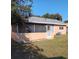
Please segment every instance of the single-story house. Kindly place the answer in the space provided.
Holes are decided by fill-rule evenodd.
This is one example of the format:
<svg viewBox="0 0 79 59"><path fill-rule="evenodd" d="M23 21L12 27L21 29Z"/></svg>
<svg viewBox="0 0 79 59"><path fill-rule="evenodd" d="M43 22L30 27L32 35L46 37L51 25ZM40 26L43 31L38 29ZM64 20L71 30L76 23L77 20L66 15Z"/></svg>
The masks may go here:
<svg viewBox="0 0 79 59"><path fill-rule="evenodd" d="M14 24L12 24L12 32L16 32L20 35L23 35L29 39L31 41L36 41L48 39L53 39L55 35L65 35L66 33L66 28L67 30L66 24L65 24L60 21L53 19L44 18L40 17L28 17L30 18L26 19L24 26L20 26L21 24L20 25ZM20 36L20 37L21 37L22 36Z"/></svg>
<svg viewBox="0 0 79 59"><path fill-rule="evenodd" d="M66 32L68 32L68 23L65 23L66 27Z"/></svg>

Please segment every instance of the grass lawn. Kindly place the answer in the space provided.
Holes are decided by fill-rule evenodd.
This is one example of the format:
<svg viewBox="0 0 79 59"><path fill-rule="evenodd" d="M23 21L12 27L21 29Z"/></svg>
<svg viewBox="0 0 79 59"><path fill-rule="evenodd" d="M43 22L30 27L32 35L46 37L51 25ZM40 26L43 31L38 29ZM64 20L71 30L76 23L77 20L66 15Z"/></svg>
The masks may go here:
<svg viewBox="0 0 79 59"><path fill-rule="evenodd" d="M49 58L53 57L57 57L61 56L66 58L67 59L68 59L67 56L68 58L68 39L67 35L62 35L64 36L57 36L53 39L47 40L36 42L32 43L34 44L38 46L38 47L43 49L45 51L39 53L41 53L41 54ZM60 59L60 58L59 57L59 59ZM62 59L62 58L61 57L61 59Z"/></svg>

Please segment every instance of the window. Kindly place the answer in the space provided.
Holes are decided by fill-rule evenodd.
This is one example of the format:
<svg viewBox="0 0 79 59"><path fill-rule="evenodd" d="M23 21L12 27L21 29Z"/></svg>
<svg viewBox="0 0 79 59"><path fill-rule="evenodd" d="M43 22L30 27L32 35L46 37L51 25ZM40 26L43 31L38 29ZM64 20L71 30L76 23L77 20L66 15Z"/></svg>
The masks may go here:
<svg viewBox="0 0 79 59"><path fill-rule="evenodd" d="M23 25L19 24L18 28L18 32L21 33L29 33L33 31L33 25L29 24L25 24Z"/></svg>
<svg viewBox="0 0 79 59"><path fill-rule="evenodd" d="M59 29L62 30L63 30L63 26L60 26Z"/></svg>
<svg viewBox="0 0 79 59"><path fill-rule="evenodd" d="M36 23L35 28L35 32L46 32L46 25L37 25Z"/></svg>
<svg viewBox="0 0 79 59"><path fill-rule="evenodd" d="M38 32L46 32L46 25L36 24L25 24L25 26L18 26L18 29L19 33L25 33Z"/></svg>

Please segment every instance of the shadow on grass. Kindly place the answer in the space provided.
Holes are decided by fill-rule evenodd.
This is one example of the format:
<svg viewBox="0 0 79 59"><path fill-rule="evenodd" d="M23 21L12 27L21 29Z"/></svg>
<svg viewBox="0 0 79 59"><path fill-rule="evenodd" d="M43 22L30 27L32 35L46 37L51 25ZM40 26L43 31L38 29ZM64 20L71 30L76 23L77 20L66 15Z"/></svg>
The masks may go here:
<svg viewBox="0 0 79 59"><path fill-rule="evenodd" d="M59 56L60 57L56 57L46 58L47 59L67 59L65 57Z"/></svg>
<svg viewBox="0 0 79 59"><path fill-rule="evenodd" d="M41 54L40 52L43 52L43 49L39 48L38 46L34 46L34 45L30 43L30 46L29 44L25 45L20 44L12 40L13 42L11 43L13 43L11 47L12 51L11 52L11 59L67 59L61 56L57 57L51 57L49 58Z"/></svg>
<svg viewBox="0 0 79 59"><path fill-rule="evenodd" d="M41 48L40 48L37 46L33 44L32 45L32 41L31 43L28 38L25 37L25 35L22 35L22 39L23 39L28 43L26 44L22 42L24 41L20 42L15 42L17 41L12 38L11 41L11 59L67 59L61 56L57 57L51 57L49 58L41 54L40 52L41 52L45 51ZM20 37L21 37L21 36L20 35ZM27 39L27 40L26 41L26 39Z"/></svg>
<svg viewBox="0 0 79 59"><path fill-rule="evenodd" d="M43 52L43 49L42 49L37 46L31 43L33 42L29 41L29 39L24 36L26 35L22 35L22 40L18 41L20 40L16 41L16 39L12 38L11 39L11 59L45 59L45 55L44 57L40 52L40 51ZM25 42L23 42L23 38L25 41ZM14 35L14 37L15 37L15 36ZM21 37L21 36L20 35L20 37ZM25 40L25 39L26 39L27 40Z"/></svg>

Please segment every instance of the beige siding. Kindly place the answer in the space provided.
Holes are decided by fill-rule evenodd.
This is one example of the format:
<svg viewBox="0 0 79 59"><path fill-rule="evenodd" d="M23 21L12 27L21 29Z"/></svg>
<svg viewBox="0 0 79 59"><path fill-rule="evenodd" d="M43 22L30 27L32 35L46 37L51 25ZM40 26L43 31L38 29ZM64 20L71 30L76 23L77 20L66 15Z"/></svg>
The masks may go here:
<svg viewBox="0 0 79 59"><path fill-rule="evenodd" d="M66 34L66 29L67 29L65 25L61 33L62 34L64 34L62 35Z"/></svg>
<svg viewBox="0 0 79 59"><path fill-rule="evenodd" d="M33 41L37 41L46 39L47 36L45 32L37 32L35 33L25 33L25 35L28 39L29 37L29 40Z"/></svg>
<svg viewBox="0 0 79 59"><path fill-rule="evenodd" d="M19 37L23 37L23 39L27 40L27 39L31 41L39 41L39 40L44 40L44 39L47 39L47 33L46 32L22 33L22 35L20 36ZM60 29L59 29L59 26L54 26L54 31L52 32L51 37L53 39L57 32L58 33ZM12 32L11 36L13 39L17 39L18 37L17 34L15 32ZM64 27L63 30L61 30L61 34L66 34L66 26L63 26ZM15 30L16 28L15 28L16 26L14 26L12 28L14 31L17 31ZM23 35L23 36L22 36Z"/></svg>
<svg viewBox="0 0 79 59"><path fill-rule="evenodd" d="M56 35L56 34L59 30L59 26L54 26L54 33L52 34Z"/></svg>
<svg viewBox="0 0 79 59"><path fill-rule="evenodd" d="M65 27L64 25L62 30L59 29L60 26L54 26L54 34L55 36L57 32L58 33L60 30L62 35L63 33L63 35L66 34L66 25Z"/></svg>

